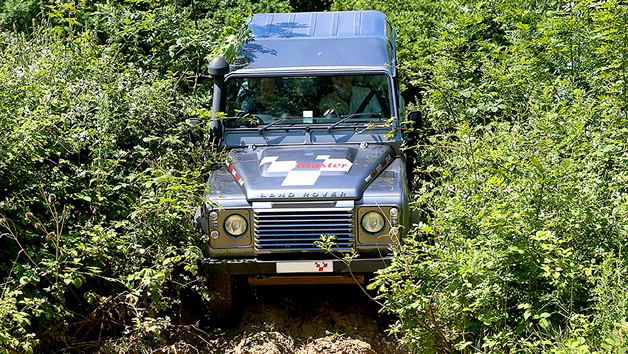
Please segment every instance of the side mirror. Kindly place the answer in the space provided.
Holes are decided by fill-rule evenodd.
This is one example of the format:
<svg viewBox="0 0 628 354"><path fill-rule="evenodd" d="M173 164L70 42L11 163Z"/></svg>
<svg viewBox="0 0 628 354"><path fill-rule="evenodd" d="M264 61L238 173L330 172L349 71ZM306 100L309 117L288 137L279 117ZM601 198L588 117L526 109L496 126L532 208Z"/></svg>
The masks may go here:
<svg viewBox="0 0 628 354"><path fill-rule="evenodd" d="M420 111L410 111L407 117L410 123L408 125L410 129L406 136L411 143L416 143L419 138L419 134L423 127L422 122L422 115Z"/></svg>
<svg viewBox="0 0 628 354"><path fill-rule="evenodd" d="M408 119L411 123L412 121L412 126L415 130L424 128L423 127L422 122L422 115L420 111L412 111L408 113Z"/></svg>
<svg viewBox="0 0 628 354"><path fill-rule="evenodd" d="M193 118L188 121L191 126L188 130L188 139L191 143L195 144L200 141L203 140L204 135L201 126L204 122L200 119L196 118Z"/></svg>

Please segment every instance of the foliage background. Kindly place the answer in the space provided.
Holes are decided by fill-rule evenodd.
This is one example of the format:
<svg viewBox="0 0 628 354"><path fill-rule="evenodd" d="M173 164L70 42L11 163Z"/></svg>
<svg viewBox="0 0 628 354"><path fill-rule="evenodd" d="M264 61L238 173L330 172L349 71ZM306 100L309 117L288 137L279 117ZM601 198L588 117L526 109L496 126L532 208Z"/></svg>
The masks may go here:
<svg viewBox="0 0 628 354"><path fill-rule="evenodd" d="M286 11L290 4L279 2L209 2L204 4L163 1L121 1L113 2L61 2L3 3L0 67L0 115L2 137L0 145L0 272L2 283L0 302L0 352L48 351L52 348L72 348L74 344L113 338L123 333L129 338L119 346L160 347L181 321L180 298L194 296L209 300L202 276L195 272L202 242L193 230L190 217L200 202L209 166L223 161L208 145L191 146L187 141L187 118L209 116L211 82L205 73L207 58L219 54L232 58L247 35L241 26L252 11Z"/></svg>
<svg viewBox="0 0 628 354"><path fill-rule="evenodd" d="M191 228L191 214L199 201L208 169L222 158L207 145L193 146L186 141L187 118L209 116L212 82L203 71L208 59L217 54L233 57L247 36L241 27L250 13L319 10L377 9L387 13L396 30L400 78L408 107L422 110L425 124L413 149L418 153L414 207L423 215L404 246L396 250L396 261L374 282L386 309L400 318L392 328L402 341L422 352L625 352L628 345L628 267L625 254L628 235L628 184L627 5L620 1L417 1L407 2L350 0L325 2L263 0L193 1L123 0L107 1L0 1L0 260L0 352L29 352L71 347L78 342L104 341L113 347L162 348L184 318L179 306L191 297L212 301L196 268L201 241Z"/></svg>
<svg viewBox="0 0 628 354"><path fill-rule="evenodd" d="M335 8L375 8L389 12L399 31L400 59L407 84L419 87L426 126L423 139L414 148L420 154L415 206L424 216L414 231L414 238L399 250L396 263L381 274L376 284L387 310L401 318L393 329L402 335L404 340L422 351L475 352L625 352L628 336L625 250L628 238L626 180L628 170L626 68L628 7L620 1L543 2L481 1L449 2L418 1L394 12L392 3L375 4L359 1L337 3Z"/></svg>

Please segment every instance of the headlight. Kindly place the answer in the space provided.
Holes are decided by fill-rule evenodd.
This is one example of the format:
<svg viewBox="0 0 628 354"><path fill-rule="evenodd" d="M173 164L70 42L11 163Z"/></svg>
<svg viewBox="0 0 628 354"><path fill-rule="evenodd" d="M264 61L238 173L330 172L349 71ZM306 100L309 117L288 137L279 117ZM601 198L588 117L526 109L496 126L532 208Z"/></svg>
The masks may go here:
<svg viewBox="0 0 628 354"><path fill-rule="evenodd" d="M361 223L364 230L369 233L374 234L381 232L385 225L385 220L383 216L378 212L373 211L365 214L362 219Z"/></svg>
<svg viewBox="0 0 628 354"><path fill-rule="evenodd" d="M226 232L230 235L234 237L240 237L246 232L247 228L247 224L245 218L237 214L233 214L226 218L224 225Z"/></svg>

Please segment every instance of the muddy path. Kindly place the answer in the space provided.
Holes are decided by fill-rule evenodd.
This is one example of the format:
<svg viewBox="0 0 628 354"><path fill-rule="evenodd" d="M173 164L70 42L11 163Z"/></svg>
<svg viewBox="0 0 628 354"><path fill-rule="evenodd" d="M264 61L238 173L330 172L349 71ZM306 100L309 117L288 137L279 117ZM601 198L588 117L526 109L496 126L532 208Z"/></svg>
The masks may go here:
<svg viewBox="0 0 628 354"><path fill-rule="evenodd" d="M392 354L407 353L392 336L387 335L386 330L393 319L379 313L379 306L373 301L356 285L303 285L299 286L264 286L239 288L240 298L239 315L232 317L227 325L219 323L212 318L204 329L208 335L204 346L212 352L240 354L283 353L334 353L357 354L375 353Z"/></svg>

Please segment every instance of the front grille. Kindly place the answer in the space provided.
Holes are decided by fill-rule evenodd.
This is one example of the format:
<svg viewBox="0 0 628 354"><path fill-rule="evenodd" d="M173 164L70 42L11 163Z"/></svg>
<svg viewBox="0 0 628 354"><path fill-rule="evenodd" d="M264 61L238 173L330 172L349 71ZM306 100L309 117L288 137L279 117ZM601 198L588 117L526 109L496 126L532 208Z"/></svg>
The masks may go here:
<svg viewBox="0 0 628 354"><path fill-rule="evenodd" d="M284 211L254 212L254 228L255 250L261 252L323 251L317 246L316 242L321 240L321 235L332 235L336 236L334 250L341 251L350 251L354 245L353 211L332 210L316 211Z"/></svg>

